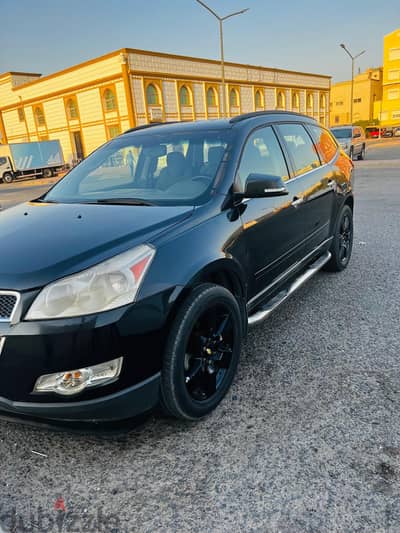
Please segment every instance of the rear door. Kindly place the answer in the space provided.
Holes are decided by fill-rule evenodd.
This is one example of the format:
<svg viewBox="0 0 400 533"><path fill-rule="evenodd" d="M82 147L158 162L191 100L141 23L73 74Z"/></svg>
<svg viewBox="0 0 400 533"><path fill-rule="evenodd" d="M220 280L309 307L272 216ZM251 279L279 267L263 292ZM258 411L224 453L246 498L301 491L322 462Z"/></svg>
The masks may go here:
<svg viewBox="0 0 400 533"><path fill-rule="evenodd" d="M253 131L248 138L243 151L237 174L237 185L240 190L244 190L247 177L252 173L273 175L282 177L289 191L289 195L271 198L255 198L246 200L243 204L242 221L243 231L242 235L248 251L250 267L253 275L249 295L250 299L261 292L303 255L304 226L303 219L303 203L296 203L304 194L301 181L292 179L280 142L272 126L264 126Z"/></svg>
<svg viewBox="0 0 400 533"><path fill-rule="evenodd" d="M302 192L299 201L298 209L301 208L302 222L304 230L304 240L303 251L304 255L311 252L328 238L330 234L330 225L335 196L335 175L332 167L329 162L334 158L337 152L337 144L326 130L316 125L309 125L305 126L299 123L293 124L279 124L278 129L286 146L292 162L295 177L292 181L300 183L299 188Z"/></svg>

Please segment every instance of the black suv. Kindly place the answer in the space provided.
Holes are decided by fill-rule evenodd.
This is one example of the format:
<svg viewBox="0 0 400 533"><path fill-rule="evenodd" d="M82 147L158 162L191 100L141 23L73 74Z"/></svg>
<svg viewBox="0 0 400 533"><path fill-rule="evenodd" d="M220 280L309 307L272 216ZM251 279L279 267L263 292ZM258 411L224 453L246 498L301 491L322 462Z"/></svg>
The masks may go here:
<svg viewBox="0 0 400 533"><path fill-rule="evenodd" d="M328 131L312 119L293 113L274 111L248 114L225 120L161 124L135 128L107 143L74 168L44 196L0 213L0 411L13 415L59 420L106 421L126 419L161 404L166 412L181 419L198 419L218 406L234 379L244 335L250 325L261 321L320 268L341 272L348 264L352 248L353 222L352 163Z"/></svg>

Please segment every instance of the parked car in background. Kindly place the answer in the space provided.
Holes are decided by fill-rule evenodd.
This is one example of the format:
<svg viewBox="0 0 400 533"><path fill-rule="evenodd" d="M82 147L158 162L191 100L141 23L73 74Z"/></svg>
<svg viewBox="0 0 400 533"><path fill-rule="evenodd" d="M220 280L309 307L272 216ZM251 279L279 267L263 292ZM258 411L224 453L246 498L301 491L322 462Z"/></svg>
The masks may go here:
<svg viewBox="0 0 400 533"><path fill-rule="evenodd" d="M16 143L0 145L0 182L10 183L14 180L20 178L37 178L42 177L47 178L51 177L64 168L64 160L61 146L58 140L21 143Z"/></svg>
<svg viewBox="0 0 400 533"><path fill-rule="evenodd" d="M379 135L380 131L379 127L373 126L369 127L366 127L365 130L365 134L367 138L379 138Z"/></svg>
<svg viewBox="0 0 400 533"><path fill-rule="evenodd" d="M345 152L352 160L356 159L361 160L365 159L366 153L366 140L364 130L359 126L341 126L331 128L331 131L338 141L340 145Z"/></svg>
<svg viewBox="0 0 400 533"><path fill-rule="evenodd" d="M385 137L392 137L393 135L393 128L389 127L385 127L387 128L383 128L382 132L382 136Z"/></svg>
<svg viewBox="0 0 400 533"><path fill-rule="evenodd" d="M346 268L351 257L353 233L353 165L328 130L309 117L294 113L273 111L249 114L221 120L142 126L124 133L98 149L37 200L0 212L0 410L8 414L54 420L107 421L128 418L161 404L168 415L193 421L209 413L222 401L234 378L247 328L262 321L321 268L338 272Z"/></svg>
<svg viewBox="0 0 400 533"><path fill-rule="evenodd" d="M395 137L400 137L400 127L396 127L398 128L394 128L393 135Z"/></svg>

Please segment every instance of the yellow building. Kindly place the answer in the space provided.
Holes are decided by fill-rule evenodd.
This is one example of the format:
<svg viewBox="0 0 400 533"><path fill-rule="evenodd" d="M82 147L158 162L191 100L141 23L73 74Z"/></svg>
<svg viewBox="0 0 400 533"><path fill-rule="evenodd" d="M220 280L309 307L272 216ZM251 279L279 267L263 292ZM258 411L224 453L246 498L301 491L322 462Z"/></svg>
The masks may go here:
<svg viewBox="0 0 400 533"><path fill-rule="evenodd" d="M385 127L390 126L400 126L400 28L384 37L383 77L383 96L381 101L375 104L374 116L380 119L380 124Z"/></svg>
<svg viewBox="0 0 400 533"><path fill-rule="evenodd" d="M220 62L212 60L130 49L122 49L44 77L38 74L11 72L0 75L0 131L3 143L56 139L60 139L66 161L70 162L83 158L107 140L132 127L152 122L220 118L223 113ZM328 126L330 77L320 75L232 63L225 63L226 87L226 108L229 116L263 109L284 109L307 113Z"/></svg>
<svg viewBox="0 0 400 533"><path fill-rule="evenodd" d="M357 75L354 78L353 111L353 123L360 121L372 121L374 114L374 103L382 99L382 68L376 68L374 69L368 69L364 72ZM331 126L336 125L350 124L351 120L351 80L335 83L331 88L330 121Z"/></svg>

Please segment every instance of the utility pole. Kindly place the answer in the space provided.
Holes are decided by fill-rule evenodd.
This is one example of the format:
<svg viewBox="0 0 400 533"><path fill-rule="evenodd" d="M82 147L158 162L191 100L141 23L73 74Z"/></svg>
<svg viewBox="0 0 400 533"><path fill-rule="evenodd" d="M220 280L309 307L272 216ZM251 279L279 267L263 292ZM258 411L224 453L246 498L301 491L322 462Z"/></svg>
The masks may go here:
<svg viewBox="0 0 400 533"><path fill-rule="evenodd" d="M361 52L354 56L352 55L345 45L343 43L339 46L344 49L346 53L350 56L352 64L352 69L351 88L351 92L350 113L350 120L351 126L353 123L353 109L354 89L354 72L355 60L367 51L365 50L361 51Z"/></svg>
<svg viewBox="0 0 400 533"><path fill-rule="evenodd" d="M222 95L223 95L221 104L222 116L225 117L227 116L226 108L227 110L226 94L225 71L224 51L223 34L223 22L228 19L234 16L242 14L248 11L249 8L244 9L227 15L223 17L221 17L204 2L201 0L195 0L212 14L219 22L220 51L221 71Z"/></svg>

